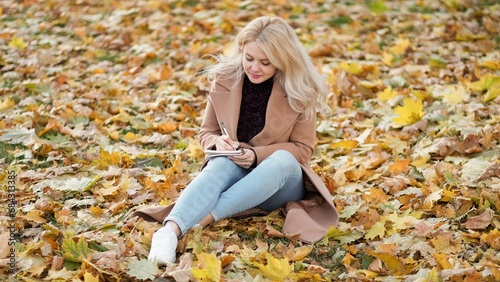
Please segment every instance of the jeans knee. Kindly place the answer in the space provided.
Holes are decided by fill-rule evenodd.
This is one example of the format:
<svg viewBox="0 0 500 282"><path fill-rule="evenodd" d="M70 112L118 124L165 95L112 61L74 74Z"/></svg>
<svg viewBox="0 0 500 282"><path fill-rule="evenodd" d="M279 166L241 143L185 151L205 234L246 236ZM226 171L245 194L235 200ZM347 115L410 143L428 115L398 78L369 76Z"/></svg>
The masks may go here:
<svg viewBox="0 0 500 282"><path fill-rule="evenodd" d="M277 160L276 164L277 163L287 171L300 168L300 166L298 162L293 155L289 152L285 150L278 150L273 153L270 157Z"/></svg>
<svg viewBox="0 0 500 282"><path fill-rule="evenodd" d="M236 164L233 161L226 157L217 157L212 159L208 162L207 166L210 166L226 168L229 166L232 166Z"/></svg>

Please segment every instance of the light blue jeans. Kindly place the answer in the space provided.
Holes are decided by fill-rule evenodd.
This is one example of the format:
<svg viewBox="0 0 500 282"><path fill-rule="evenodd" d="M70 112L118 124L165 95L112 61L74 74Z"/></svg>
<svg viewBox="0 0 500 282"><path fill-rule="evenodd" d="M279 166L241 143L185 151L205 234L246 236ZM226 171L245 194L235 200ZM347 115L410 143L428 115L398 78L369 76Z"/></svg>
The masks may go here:
<svg viewBox="0 0 500 282"><path fill-rule="evenodd" d="M255 169L246 169L239 166L226 157L218 157L209 161L204 169L188 185L181 194L173 209L164 222L171 220L177 223L183 235L190 228L210 213L216 221L256 206L265 210L271 211L280 208L286 201L297 201L302 199L305 192L301 167L293 155L287 151L279 150L265 159Z"/></svg>

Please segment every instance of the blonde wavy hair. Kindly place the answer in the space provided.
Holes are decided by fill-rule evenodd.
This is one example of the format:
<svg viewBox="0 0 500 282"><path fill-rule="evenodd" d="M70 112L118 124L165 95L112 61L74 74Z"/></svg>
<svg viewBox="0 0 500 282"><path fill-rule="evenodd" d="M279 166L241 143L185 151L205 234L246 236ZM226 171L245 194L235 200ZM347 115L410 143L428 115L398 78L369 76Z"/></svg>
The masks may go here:
<svg viewBox="0 0 500 282"><path fill-rule="evenodd" d="M238 83L245 73L242 65L243 53L243 48L246 43L255 41L259 47L263 50L271 62L277 69L273 80L282 87L287 95L289 104L293 110L302 114L303 118L308 119L314 117L317 111L324 115L330 114L330 108L326 105L327 95L326 82L317 71L295 32L284 19L277 17L269 17L265 16L254 19L238 33L228 56L220 55L216 57L217 63L207 68L205 72L208 76L209 81L215 82L215 77L225 77L235 79Z"/></svg>

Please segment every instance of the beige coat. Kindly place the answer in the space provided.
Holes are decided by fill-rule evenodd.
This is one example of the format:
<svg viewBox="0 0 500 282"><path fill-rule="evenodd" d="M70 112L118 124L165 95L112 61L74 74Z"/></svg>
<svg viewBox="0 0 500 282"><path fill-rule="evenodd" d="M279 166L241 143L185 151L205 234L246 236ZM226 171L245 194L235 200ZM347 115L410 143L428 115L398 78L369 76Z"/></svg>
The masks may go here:
<svg viewBox="0 0 500 282"><path fill-rule="evenodd" d="M319 176L311 169L309 162L314 150L316 135L316 122L314 118L308 121L297 121L299 114L290 107L286 95L282 89L275 83L269 100L266 115L266 120L264 129L247 143L239 143L242 148L251 148L255 151L257 158L257 165L268 156L277 150L286 150L293 154L300 164L304 173L305 186L308 192L304 200L286 203L282 210L286 217L282 232L292 235L299 234L299 239L306 242L315 243L323 238L330 226L338 225L338 214L332 200L331 195ZM220 123L224 122L231 138L235 140L241 102L243 79L236 86L234 80L219 80L207 97L208 101L204 118L199 135L201 146L205 150L215 147L216 139L221 135ZM167 207L153 207L136 211L133 215L141 216L148 220L157 220L162 222L173 206L173 204Z"/></svg>

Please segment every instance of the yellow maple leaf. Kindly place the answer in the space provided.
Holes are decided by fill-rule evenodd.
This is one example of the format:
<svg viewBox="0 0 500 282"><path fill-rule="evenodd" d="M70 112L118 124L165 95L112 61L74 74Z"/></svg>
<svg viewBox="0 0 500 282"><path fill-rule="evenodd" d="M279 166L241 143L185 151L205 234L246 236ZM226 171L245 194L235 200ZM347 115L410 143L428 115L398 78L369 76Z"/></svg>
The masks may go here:
<svg viewBox="0 0 500 282"><path fill-rule="evenodd" d="M481 236L481 241L486 243L492 247L493 249L500 250L500 232L497 227L495 229L489 232L488 234L484 233Z"/></svg>
<svg viewBox="0 0 500 282"><path fill-rule="evenodd" d="M189 152L188 156L195 159L199 159L203 158L204 154L203 150L198 140L193 138L190 138L189 141L187 148Z"/></svg>
<svg viewBox="0 0 500 282"><path fill-rule="evenodd" d="M405 272L405 268L404 264L399 258L392 255L388 253L382 253L377 255L377 256L380 260L384 262L390 272L397 275L403 274Z"/></svg>
<svg viewBox="0 0 500 282"><path fill-rule="evenodd" d="M23 50L25 49L27 45L23 42L23 38L21 37L18 38L15 36L14 35L10 43L9 42L9 46Z"/></svg>
<svg viewBox="0 0 500 282"><path fill-rule="evenodd" d="M290 274L290 279L293 279L293 281L316 281L321 282L319 281L324 281L319 273L312 273L308 271L301 271L299 272Z"/></svg>
<svg viewBox="0 0 500 282"><path fill-rule="evenodd" d="M382 62L390 67L392 67L392 62L394 58L394 57L390 52L386 51L384 51L383 54L383 56L381 60Z"/></svg>
<svg viewBox="0 0 500 282"><path fill-rule="evenodd" d="M350 64L345 61L344 61L340 64L340 68L341 68L346 71L350 72L355 75L359 74L364 71L363 70L358 64L359 63L354 62L350 63Z"/></svg>
<svg viewBox="0 0 500 282"><path fill-rule="evenodd" d="M195 267L191 270L191 272L195 278L199 281L220 281L221 271L221 262L214 253L206 254L208 253L201 253L197 254L198 261L201 268Z"/></svg>
<svg viewBox="0 0 500 282"><path fill-rule="evenodd" d="M446 100L454 104L459 104L466 100L469 96L467 95L464 87L460 85L459 85L455 87L451 86L447 89L452 93L444 94L443 96Z"/></svg>
<svg viewBox="0 0 500 282"><path fill-rule="evenodd" d="M8 110L9 109L13 109L15 106L15 101L13 99L7 98L2 102L0 102L0 111Z"/></svg>
<svg viewBox="0 0 500 282"><path fill-rule="evenodd" d="M476 92L480 92L491 89L491 88L500 86L500 76L493 75L488 73L488 74L481 76L480 80L472 83L470 84L470 88L471 90Z"/></svg>
<svg viewBox="0 0 500 282"><path fill-rule="evenodd" d="M480 64L480 66L481 66L489 68L493 70L500 70L500 61L485 61Z"/></svg>
<svg viewBox="0 0 500 282"><path fill-rule="evenodd" d="M141 138L142 136L139 134L135 134L132 132L126 132L128 133L123 136L123 138L128 142L134 142Z"/></svg>
<svg viewBox="0 0 500 282"><path fill-rule="evenodd" d="M95 276L93 276L90 272L86 272L84 275L84 282L97 282L101 281L99 279L99 275Z"/></svg>
<svg viewBox="0 0 500 282"><path fill-rule="evenodd" d="M167 206L171 204L172 202L172 200L168 199L162 199L159 203L160 206Z"/></svg>
<svg viewBox="0 0 500 282"><path fill-rule="evenodd" d="M424 166L424 165L428 163L427 162L429 159L430 158L422 157L421 158L412 162L411 165L415 167L420 168Z"/></svg>
<svg viewBox="0 0 500 282"><path fill-rule="evenodd" d="M498 86L493 88L492 88L488 90L488 91L483 98L483 102L485 103L497 98L498 97L500 96L500 86Z"/></svg>
<svg viewBox="0 0 500 282"><path fill-rule="evenodd" d="M440 277L439 278L439 273L435 267L429 272L429 273L427 277L424 280L424 281L429 282L437 282L442 281Z"/></svg>
<svg viewBox="0 0 500 282"><path fill-rule="evenodd" d="M422 101L419 98L416 102L410 98L405 98L403 102L404 102L404 107L399 106L395 109L395 113L399 115L399 117L393 117L393 121L398 124L402 124L406 125L408 124L412 124L420 120L424 114Z"/></svg>
<svg viewBox="0 0 500 282"><path fill-rule="evenodd" d="M385 224L387 220L387 218L386 216L382 216L380 221L374 224L366 233L364 238L373 240L374 239L378 236L381 240L384 236L386 231Z"/></svg>
<svg viewBox="0 0 500 282"><path fill-rule="evenodd" d="M390 236L400 231L411 227L415 225L417 221L416 220L413 216L408 215L400 216L395 213L393 213L388 216L388 221L393 224L391 225L389 230L387 230L387 234Z"/></svg>
<svg viewBox="0 0 500 282"><path fill-rule="evenodd" d="M118 140L119 139L119 135L121 133L118 131L114 131L110 133L109 132L109 136L114 140Z"/></svg>
<svg viewBox="0 0 500 282"><path fill-rule="evenodd" d="M378 94L378 99L381 101L387 101L392 99L398 96L398 92L394 90L393 91L391 86L390 86L386 88L384 88L386 89Z"/></svg>
<svg viewBox="0 0 500 282"><path fill-rule="evenodd" d="M452 269L453 267L448 259L448 254L446 254L434 253L434 256L443 269Z"/></svg>
<svg viewBox="0 0 500 282"><path fill-rule="evenodd" d="M391 47L391 50L394 54L399 55L404 53L409 46L410 44L410 42L408 38L404 39L400 38L399 37L395 46Z"/></svg>
<svg viewBox="0 0 500 282"><path fill-rule="evenodd" d="M254 261L253 265L261 270L264 275L274 281L283 281L293 272L294 264L290 264L288 258L280 259L276 258L270 254L266 252L266 256L267 264L263 264L255 262Z"/></svg>
<svg viewBox="0 0 500 282"><path fill-rule="evenodd" d="M342 148L348 150L355 148L358 144L359 143L355 140L342 140L340 141L332 144L327 148L332 149L337 149Z"/></svg>
<svg viewBox="0 0 500 282"><path fill-rule="evenodd" d="M131 166L132 162L130 156L117 152L111 152L111 153L101 149L100 152L100 158L96 159L91 162L90 166L94 166L98 169L107 169L109 166L114 165L118 165L123 164L126 166Z"/></svg>

